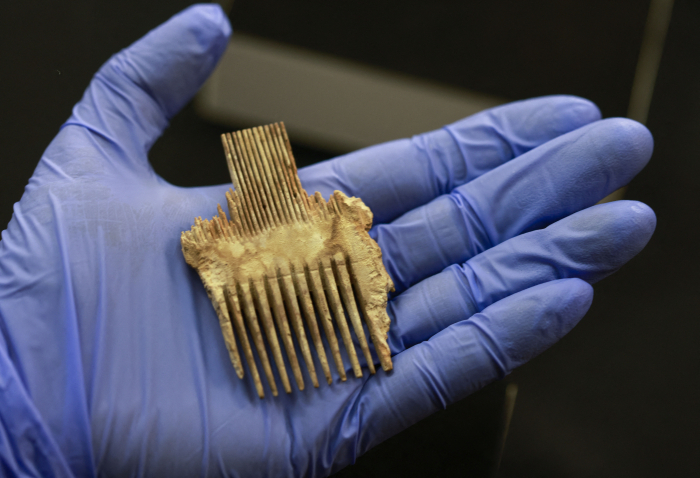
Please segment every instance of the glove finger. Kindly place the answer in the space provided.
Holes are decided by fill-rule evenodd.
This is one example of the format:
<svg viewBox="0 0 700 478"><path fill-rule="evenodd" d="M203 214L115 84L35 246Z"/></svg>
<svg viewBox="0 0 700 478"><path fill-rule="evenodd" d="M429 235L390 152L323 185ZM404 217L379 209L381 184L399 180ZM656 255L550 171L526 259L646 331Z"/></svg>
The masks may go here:
<svg viewBox="0 0 700 478"><path fill-rule="evenodd" d="M176 15L124 50L110 58L97 72L82 99L74 108L72 115L63 127L63 133L72 126L81 126L91 133L93 147L117 153L121 162L147 164L147 152L166 126L169 120L197 91L212 71L226 47L231 30L227 17L217 4L193 6ZM104 154L112 160L113 154Z"/></svg>
<svg viewBox="0 0 700 478"><path fill-rule="evenodd" d="M389 303L389 313L393 320L389 333L389 344L394 355L429 338L454 323L476 314L508 296L549 281L568 278L580 278L589 283L594 283L613 273L643 249L653 233L656 223L655 215L647 205L633 201L618 201L592 207L563 219L544 229L517 236L474 257L461 266L454 265L412 287Z"/></svg>
<svg viewBox="0 0 700 478"><path fill-rule="evenodd" d="M385 223L435 198L560 135L600 119L600 112L595 105L584 99L568 96L551 96L516 102L484 111L432 132L367 148L300 170L300 177L305 188L310 192L319 191L326 197L336 190L361 198L374 213L375 223Z"/></svg>
<svg viewBox="0 0 700 478"><path fill-rule="evenodd" d="M459 264L489 248L525 231L535 229L594 204L613 191L627 184L648 163L653 147L653 141L647 129L639 123L618 118L600 121L559 137L521 156L403 216L392 223L377 226L370 232L382 248L385 264L399 292L453 264Z"/></svg>
<svg viewBox="0 0 700 478"><path fill-rule="evenodd" d="M356 448L351 452L356 456L429 415L463 398L493 381L502 378L512 370L533 358L555 343L573 328L589 309L593 295L592 286L578 279L564 279L539 285L513 295L490 306L481 313L454 324L426 341L407 350L394 358L394 371L389 374L377 374L367 382L354 408L355 412L350 419L358 430L347 446Z"/></svg>

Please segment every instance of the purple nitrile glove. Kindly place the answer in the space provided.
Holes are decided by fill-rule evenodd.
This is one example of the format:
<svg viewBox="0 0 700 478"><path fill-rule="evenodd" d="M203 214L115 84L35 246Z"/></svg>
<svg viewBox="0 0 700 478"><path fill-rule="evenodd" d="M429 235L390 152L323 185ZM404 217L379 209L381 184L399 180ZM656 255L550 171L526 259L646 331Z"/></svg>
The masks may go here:
<svg viewBox="0 0 700 478"><path fill-rule="evenodd" d="M173 116L201 86L225 49L231 29L218 5L192 6L111 59L98 72L71 116L40 160L0 244L0 462L4 473L30 476L150 475L324 476L347 465L366 450L435 411L500 378L552 345L580 320L593 300L591 284L616 270L643 248L655 228L655 214L641 202L623 201L594 206L597 201L628 182L644 167L652 152L652 137L642 125L626 119L600 120L599 110L587 100L562 96L526 100L486 111L431 133L362 150L300 171L304 188L327 195L335 189L360 197L376 214L372 234L382 247L385 264L398 289L389 304L394 371L272 397L259 400L249 374L241 382L231 366L215 313L196 272L186 264L180 250L180 232L189 228L195 216L212 217L230 185L181 189L158 178L148 163L147 152Z"/></svg>

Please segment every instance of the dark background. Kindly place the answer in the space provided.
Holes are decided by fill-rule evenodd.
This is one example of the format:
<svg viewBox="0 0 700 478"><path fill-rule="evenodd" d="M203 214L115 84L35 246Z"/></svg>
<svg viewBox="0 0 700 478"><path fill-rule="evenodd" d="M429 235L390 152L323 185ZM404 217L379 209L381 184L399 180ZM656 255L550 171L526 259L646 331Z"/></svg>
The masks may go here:
<svg viewBox="0 0 700 478"><path fill-rule="evenodd" d="M620 272L596 285L593 307L580 325L550 351L513 373L506 381L517 383L519 391L499 476L696 476L700 467L700 438L698 334L700 327L699 231L700 204L698 151L700 140L700 2L676 0L648 121L656 143L653 160L631 185L626 198L644 201L658 213L658 229L647 248ZM514 100L553 93L576 94L596 101L605 116L625 116L649 2L628 0L450 1L327 1L237 0L230 15L235 30ZM38 160L99 66L110 56L193 2L185 1L29 1L0 3L0 143L3 169L0 178L0 222L6 225ZM232 127L203 122L189 105L171 122L171 126L154 147L150 158L156 170L172 183L187 186L221 183L227 175L217 135ZM452 476L479 476L485 472L467 458L485 432L478 419L489 414L488 396L497 396L504 386L502 382L429 420L405 435L410 442L438 445L447 437L454 447L440 456ZM409 463L417 457L388 452L370 457L381 462L384 476L391 476L392 463ZM326 152L294 144L300 165L331 157ZM372 474L361 459L355 469L357 475Z"/></svg>

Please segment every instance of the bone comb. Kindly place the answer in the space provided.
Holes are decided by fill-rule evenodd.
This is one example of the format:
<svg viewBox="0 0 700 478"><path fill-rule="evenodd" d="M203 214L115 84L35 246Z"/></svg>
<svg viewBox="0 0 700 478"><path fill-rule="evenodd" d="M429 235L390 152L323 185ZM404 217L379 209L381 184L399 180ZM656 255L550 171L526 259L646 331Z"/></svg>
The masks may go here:
<svg viewBox="0 0 700 478"><path fill-rule="evenodd" d="M274 397L278 394L273 362L284 390L290 394L292 389L288 373L289 368L300 391L305 385L300 360L304 363L312 384L318 388L317 363L328 383L332 384L331 359L340 381L346 381L346 359L356 377L363 375L356 343L370 373L375 373L375 363L367 339L369 334L382 370L391 371L392 363L387 338L390 321L386 311L387 293L395 290L382 262L380 248L368 233L372 223L372 211L358 198L350 198L336 190L327 202L318 191L310 197L301 186L290 144L282 122L221 135L234 190L225 193L230 220L221 207L211 220L196 218L191 230L181 233L181 243L186 262L197 270L216 312L232 365L241 379L245 373L241 351L260 397L264 396L259 364ZM340 341L346 350L341 354Z"/></svg>

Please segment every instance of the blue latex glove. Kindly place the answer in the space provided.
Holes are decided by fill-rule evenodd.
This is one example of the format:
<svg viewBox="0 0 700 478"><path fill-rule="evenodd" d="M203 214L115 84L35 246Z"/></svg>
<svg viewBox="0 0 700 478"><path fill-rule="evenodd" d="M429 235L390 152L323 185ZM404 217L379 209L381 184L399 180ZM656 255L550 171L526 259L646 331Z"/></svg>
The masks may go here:
<svg viewBox="0 0 700 478"><path fill-rule="evenodd" d="M549 97L520 102L489 110L431 133L370 148L300 171L305 189L329 194L334 188L361 198L375 213L374 235L398 291L389 304L394 371L286 394L259 400L249 375L242 381L234 375L214 311L195 271L185 264L180 248L180 232L190 227L195 216L211 217L229 185L187 189L167 184L150 168L146 154L173 116L197 91L226 47L231 28L218 6L191 7L111 59L99 70L73 114L41 158L0 244L0 462L5 473L39 476L145 475L324 476L353 462L358 455L413 423L501 377L552 345L579 321L592 302L592 283L615 271L644 247L655 227L655 214L640 202L624 201L594 206L599 199L630 181L650 159L653 139L643 126L625 119L600 120L596 106L574 97Z"/></svg>

